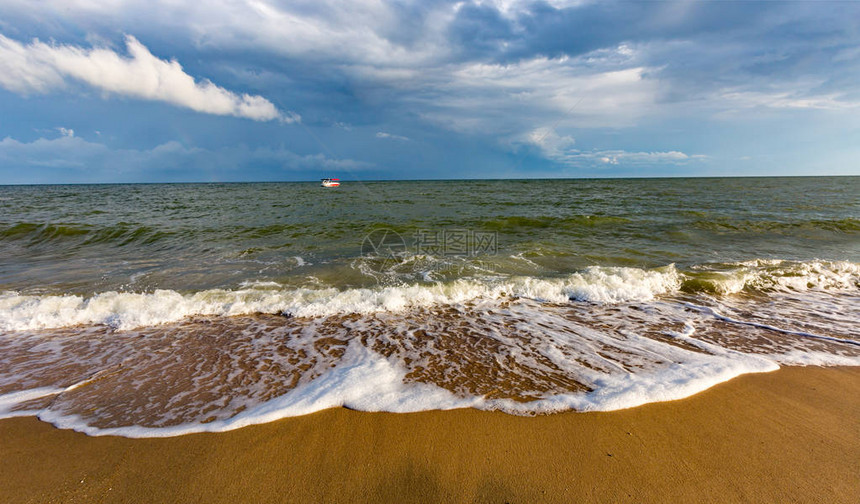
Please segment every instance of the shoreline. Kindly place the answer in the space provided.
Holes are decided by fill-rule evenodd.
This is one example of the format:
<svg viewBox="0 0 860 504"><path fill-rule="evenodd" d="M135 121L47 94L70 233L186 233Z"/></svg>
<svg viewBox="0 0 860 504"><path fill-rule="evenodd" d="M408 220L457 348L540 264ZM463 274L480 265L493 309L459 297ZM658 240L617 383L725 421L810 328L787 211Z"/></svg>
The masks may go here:
<svg viewBox="0 0 860 504"><path fill-rule="evenodd" d="M784 367L774 372L743 375L687 398L610 412L564 413L529 418L469 409L412 413L369 413L337 408L225 432L192 434L169 438L90 437L27 417L0 420L0 499L4 502L194 502L397 501L485 502L656 501L812 501L845 502L860 493L860 367Z"/></svg>

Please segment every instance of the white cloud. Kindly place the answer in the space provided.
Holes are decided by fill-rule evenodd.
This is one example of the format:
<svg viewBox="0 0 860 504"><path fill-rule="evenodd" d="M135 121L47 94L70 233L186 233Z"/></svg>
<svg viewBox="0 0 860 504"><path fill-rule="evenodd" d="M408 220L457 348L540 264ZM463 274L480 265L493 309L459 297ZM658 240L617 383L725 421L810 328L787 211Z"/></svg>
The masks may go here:
<svg viewBox="0 0 860 504"><path fill-rule="evenodd" d="M479 0L450 3L372 0L337 1L215 0L204 2L181 2L174 0L43 0L36 7L28 0L6 0L0 10L35 23L76 22L95 31L109 32L117 28L150 35L171 34L177 41L189 42L205 52L227 50L231 54L261 54L272 61L282 57L346 76L362 97L384 95L396 107L454 131L511 137L529 128L556 123L577 128L637 126L643 117L715 114L752 107L841 109L857 106L835 94L810 96L761 92L774 78L758 81L737 67L751 62L743 43L700 43L694 39L654 38L613 43L576 57L551 58L522 55L523 60L469 55L471 48L460 47L451 35L452 23L464 7L475 3L494 8L507 18L514 30L523 28L536 4L531 0ZM5 73L9 86L33 92L57 87L68 77L50 66L32 67L21 75L19 64ZM720 72L692 85L680 81L679 64L704 72L698 61L718 61L707 69ZM694 8L687 4L660 9L669 25L683 24ZM255 118L265 118L274 113L268 100L244 105ZM590 4L593 0L546 0L551 6L566 7ZM848 62L858 53L846 48L833 59ZM739 88L722 93L713 87L737 81ZM227 114L241 114L234 98ZM20 51L9 51L10 61L21 58ZM514 61L502 65L490 61ZM298 118L284 113L286 120Z"/></svg>
<svg viewBox="0 0 860 504"><path fill-rule="evenodd" d="M19 94L44 93L63 87L68 79L77 80L108 93L168 103L204 113L242 117L260 121L279 119L286 122L295 122L300 118L292 112L282 113L268 100L258 95L240 94L227 90L207 80L196 81L192 76L186 73L177 61L159 59L134 37L126 36L126 43L129 56L125 57L107 48L86 49L68 45L53 45L34 40L27 46L0 34L0 86Z"/></svg>
<svg viewBox="0 0 860 504"><path fill-rule="evenodd" d="M616 165L639 166L651 166L671 164L675 165L704 160L707 156L697 154L691 155L678 151L631 152L622 150L595 150L587 151L571 150L550 159L569 165Z"/></svg>
<svg viewBox="0 0 860 504"><path fill-rule="evenodd" d="M566 150L571 148L575 143L575 139L570 136L562 136L553 128L538 128L526 134L524 139L525 143L533 145L539 148L547 157L554 158L562 156Z"/></svg>
<svg viewBox="0 0 860 504"><path fill-rule="evenodd" d="M705 155L689 155L680 151L631 152L623 150L580 150L573 148L575 142L572 137L559 135L553 128L539 128L524 135L512 143L530 145L537 148L543 157L564 165L579 166L622 165L638 166L647 165L682 164L694 161L707 159Z"/></svg>
<svg viewBox="0 0 860 504"><path fill-rule="evenodd" d="M292 171L323 169L352 171L368 169L373 164L349 159L333 159L321 154L298 154L282 147L276 148L263 147L252 149L242 145L211 150L187 146L175 141L170 141L149 149L113 149L102 143L88 141L80 137L65 135L54 139L40 138L30 142L23 142L7 137L0 141L0 181L5 183L36 182L121 182L151 180L151 172L156 171L162 180L240 179L251 170L263 167L269 167L262 173L267 176L281 172L287 174ZM40 167L39 172L25 169L29 167ZM33 179L34 173L44 179Z"/></svg>
<svg viewBox="0 0 860 504"><path fill-rule="evenodd" d="M62 136L69 137L74 137L75 134L73 129L63 127L59 127L58 126L57 131L59 131Z"/></svg>
<svg viewBox="0 0 860 504"><path fill-rule="evenodd" d="M274 0L213 0L193 2L169 0L43 0L36 6L28 0L4 0L4 8L39 21L50 16L66 21L75 20L88 26L101 25L112 28L121 22L126 30L130 21L137 25L156 26L190 37L197 46L217 49L261 49L285 56L340 63L362 62L383 65L419 65L448 52L445 29L457 11L452 5L424 5L418 2L392 2L377 0L305 0L287 2ZM411 21L404 31L404 21Z"/></svg>
<svg viewBox="0 0 860 504"><path fill-rule="evenodd" d="M769 92L734 90L723 90L716 95L715 101L721 102L725 106L731 107L728 112L738 109L745 109L759 107L778 109L809 109L832 110L848 110L860 107L860 102L846 99L842 93L817 94L808 92L812 85L805 88L800 88L790 91L773 91Z"/></svg>
<svg viewBox="0 0 860 504"><path fill-rule="evenodd" d="M474 4L485 6L489 6L494 8L504 15L512 18L516 15L528 10L533 7L533 0L475 0ZM562 9L575 6L579 6L588 3L592 0L545 0L545 3L557 9ZM465 4L462 2L457 5Z"/></svg>
<svg viewBox="0 0 860 504"><path fill-rule="evenodd" d="M9 171L3 181L14 182L14 176L24 167L42 167L68 169L86 169L88 161L103 158L110 150L102 144L88 142L78 137L64 135L56 139L40 138L32 142L21 142L10 137L0 140L0 166Z"/></svg>
<svg viewBox="0 0 860 504"><path fill-rule="evenodd" d="M551 58L539 57L508 64L466 63L436 73L436 80L409 99L422 106L422 116L453 130L468 133L494 133L508 136L517 134L524 124L582 127L624 127L633 125L655 105L660 91L661 82L649 74L653 69L641 66L619 65L615 62L596 64L587 55L582 58Z"/></svg>
<svg viewBox="0 0 860 504"><path fill-rule="evenodd" d="M375 134L377 138L403 141L407 141L411 140L407 137L380 131Z"/></svg>
<svg viewBox="0 0 860 504"><path fill-rule="evenodd" d="M35 61L29 47L23 45L0 34L0 86L13 92L21 94L38 93L44 93L64 85L63 75L52 65Z"/></svg>
<svg viewBox="0 0 860 504"><path fill-rule="evenodd" d="M540 21L534 0L479 0L458 2L299 0L213 0L205 2L182 2L174 0L42 0L5 0L0 7L0 26L39 26L48 34L56 26L68 25L109 35L120 29L146 37L167 36L170 43L191 45L206 55L224 50L226 62L250 54L262 69L231 63L238 75L258 75L260 86L283 89L308 76L302 70L286 75L282 70L297 62L296 69L312 68L310 82L321 92L314 79L344 82L361 106L395 108L409 118L417 117L454 131L510 139L541 126L557 125L561 128L616 128L640 126L645 118L742 116L748 108L767 108L776 113L788 109L856 110L858 103L850 94L831 93L833 86L817 87L821 82L791 89L779 86L793 74L780 69L792 54L805 55L810 43L804 38L762 49L758 39L715 37L707 30L700 35L647 34L649 22L682 27L695 12L695 3L662 7L660 19L643 19L643 33L633 30L630 37L608 37L604 46L574 57L550 58L535 55L557 54L539 43L545 34L530 31ZM510 23L511 36L490 55L451 36L462 26L453 23L463 8L475 3L497 9ZM32 94L60 87L69 79L87 80L60 72L54 65L30 66L13 63L27 57L30 46L8 49L8 63L0 57L0 85ZM833 61L853 62L859 53L834 34L833 47L847 46L833 55ZM794 14L777 12L759 21L771 30L785 22ZM592 4L594 0L545 0L546 4L561 7ZM802 63L801 74L811 72L826 81L833 77L807 65ZM262 118L273 112L263 104L247 104ZM226 113L237 115L239 107L230 104ZM583 35L600 43L603 36ZM232 96L234 102L241 97L213 85ZM101 45L96 34L87 39ZM283 113L286 120L299 118ZM616 159L607 155L607 164Z"/></svg>

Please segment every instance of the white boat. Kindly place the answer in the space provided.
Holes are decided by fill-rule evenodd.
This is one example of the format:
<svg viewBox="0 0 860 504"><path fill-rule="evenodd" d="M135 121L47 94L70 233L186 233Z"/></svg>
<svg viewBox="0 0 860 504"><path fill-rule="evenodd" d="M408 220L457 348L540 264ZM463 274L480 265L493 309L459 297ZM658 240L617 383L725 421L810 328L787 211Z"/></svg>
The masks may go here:
<svg viewBox="0 0 860 504"><path fill-rule="evenodd" d="M321 186L324 187L339 187L340 183L338 178L323 178L325 179L321 179Z"/></svg>

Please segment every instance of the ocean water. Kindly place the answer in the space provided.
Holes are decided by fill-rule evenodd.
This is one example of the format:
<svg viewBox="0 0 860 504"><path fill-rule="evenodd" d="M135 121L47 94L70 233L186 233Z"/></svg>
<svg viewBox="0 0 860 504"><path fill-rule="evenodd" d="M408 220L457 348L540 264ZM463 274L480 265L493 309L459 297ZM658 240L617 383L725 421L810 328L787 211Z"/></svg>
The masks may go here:
<svg viewBox="0 0 860 504"><path fill-rule="evenodd" d="M772 371L782 365L860 365L860 177L789 178L346 182L339 188L322 188L316 183L25 186L0 186L0 417L34 415L56 425L90 433L142 437L224 430L340 406L369 411L409 411L471 407L527 415L572 410L609 410L686 397L744 373Z"/></svg>

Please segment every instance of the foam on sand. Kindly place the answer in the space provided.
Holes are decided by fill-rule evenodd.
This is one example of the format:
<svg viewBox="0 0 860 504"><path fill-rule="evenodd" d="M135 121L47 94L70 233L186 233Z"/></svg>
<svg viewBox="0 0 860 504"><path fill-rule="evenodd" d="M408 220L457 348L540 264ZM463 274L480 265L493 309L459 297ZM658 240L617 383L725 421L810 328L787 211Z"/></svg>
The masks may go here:
<svg viewBox="0 0 860 504"><path fill-rule="evenodd" d="M137 426L110 428L94 428L83 418L47 409L38 412L38 418L61 428L71 429L91 435L118 435L132 438L167 437L200 432L221 432L289 417L304 415L335 407L345 407L361 411L405 413L432 410L446 410L470 407L487 410L500 410L516 414L550 413L567 410L588 411L608 411L629 408L652 402L675 400L690 396L742 374L777 370L779 366L774 362L759 357L738 355L701 361L693 365L674 365L658 373L628 374L600 379L599 388L586 394L563 394L528 403L477 397L458 397L448 391L429 384L405 382L406 370L353 341L348 347L341 363L327 373L279 397L246 410L232 418L208 423L194 423L156 428Z"/></svg>
<svg viewBox="0 0 860 504"><path fill-rule="evenodd" d="M107 292L90 296L0 294L0 417L34 415L55 425L97 435L160 437L199 432L218 432L341 406L363 411L405 412L473 408L527 415L565 411L607 411L684 398L743 374L774 371L781 365L860 365L860 345L856 333L857 267L851 263L762 261L698 268L685 274L671 265L655 269L594 267L560 278L508 277L348 289L318 288L286 289L274 282L250 282L235 290L217 289L185 294L165 289L147 293ZM716 294L721 277L745 294Z"/></svg>

